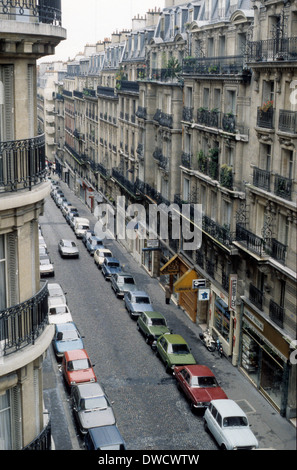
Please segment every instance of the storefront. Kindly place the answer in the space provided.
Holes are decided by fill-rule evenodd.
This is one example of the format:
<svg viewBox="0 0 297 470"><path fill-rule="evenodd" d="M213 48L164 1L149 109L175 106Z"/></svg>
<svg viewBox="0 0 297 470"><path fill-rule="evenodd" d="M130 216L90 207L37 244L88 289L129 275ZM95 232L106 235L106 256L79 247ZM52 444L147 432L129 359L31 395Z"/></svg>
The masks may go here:
<svg viewBox="0 0 297 470"><path fill-rule="evenodd" d="M240 367L254 385L279 412L283 417L286 413L288 392L289 368L289 345L280 332L273 327L270 323L244 304L241 333Z"/></svg>

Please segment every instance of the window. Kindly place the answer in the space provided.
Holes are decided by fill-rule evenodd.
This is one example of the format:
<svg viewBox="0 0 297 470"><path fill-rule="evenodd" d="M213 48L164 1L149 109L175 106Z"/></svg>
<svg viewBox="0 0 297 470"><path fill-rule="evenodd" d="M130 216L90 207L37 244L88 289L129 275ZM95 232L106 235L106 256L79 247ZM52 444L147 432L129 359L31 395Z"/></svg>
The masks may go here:
<svg viewBox="0 0 297 470"><path fill-rule="evenodd" d="M188 178L184 178L183 185L183 201L187 201L189 200L190 188L190 180Z"/></svg>
<svg viewBox="0 0 297 470"><path fill-rule="evenodd" d="M226 107L225 112L228 113L236 114L236 92L233 90L227 90L226 99Z"/></svg>
<svg viewBox="0 0 297 470"><path fill-rule="evenodd" d="M204 107L208 109L209 105L209 88L203 88L203 107Z"/></svg>
<svg viewBox="0 0 297 470"><path fill-rule="evenodd" d="M22 446L21 427L22 429L21 420L20 393L20 388L16 386L11 389L7 390L5 393L0 395L0 450L20 450Z"/></svg>
<svg viewBox="0 0 297 470"><path fill-rule="evenodd" d="M291 150L283 149L282 152L282 176L292 179L293 175L293 151Z"/></svg>

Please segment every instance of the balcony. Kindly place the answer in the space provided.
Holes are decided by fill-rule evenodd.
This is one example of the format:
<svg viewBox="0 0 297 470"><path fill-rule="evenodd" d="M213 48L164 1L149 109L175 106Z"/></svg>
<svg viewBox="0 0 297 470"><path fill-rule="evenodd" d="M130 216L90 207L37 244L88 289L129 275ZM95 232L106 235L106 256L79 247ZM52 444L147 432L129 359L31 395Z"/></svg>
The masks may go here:
<svg viewBox="0 0 297 470"><path fill-rule="evenodd" d="M31 139L4 142L0 142L0 193L5 192L10 192L25 189L31 190L33 186L34 186L45 180L46 175L45 158L45 136L43 134Z"/></svg>
<svg viewBox="0 0 297 470"><path fill-rule="evenodd" d="M247 62L260 62L283 61L297 61L297 37L291 37L289 38L273 38L265 40L255 41L248 41L248 53Z"/></svg>
<svg viewBox="0 0 297 470"><path fill-rule="evenodd" d="M265 251L265 244L264 240L248 230L240 224L236 224L236 240L243 244L249 250L261 256Z"/></svg>
<svg viewBox="0 0 297 470"><path fill-rule="evenodd" d="M114 167L112 170L112 176L118 183L124 189L134 198L139 198L140 196L138 193L138 189L136 183L132 182L127 178L118 170Z"/></svg>
<svg viewBox="0 0 297 470"><path fill-rule="evenodd" d="M203 217L202 226L203 230L216 240L223 245L227 247L231 247L233 239L229 228L220 225L209 217L205 215Z"/></svg>
<svg viewBox="0 0 297 470"><path fill-rule="evenodd" d="M245 69L244 59L243 55L236 55L234 56L204 57L196 58L188 58L183 60L183 64L182 68L183 74L192 75L243 75L250 78L250 72Z"/></svg>
<svg viewBox="0 0 297 470"><path fill-rule="evenodd" d="M274 129L274 110L272 107L265 111L262 110L260 106L257 109L257 127L260 127L270 129Z"/></svg>
<svg viewBox="0 0 297 470"><path fill-rule="evenodd" d="M0 344L2 349L2 354L6 356L19 350L29 345L34 345L36 340L40 335L48 323L48 294L47 283L45 283L39 292L27 301L4 310L0 311L0 324L1 340Z"/></svg>
<svg viewBox="0 0 297 470"><path fill-rule="evenodd" d="M278 128L280 131L292 134L296 134L297 132L297 114L295 111L283 110L281 109L279 112L279 119Z"/></svg>
<svg viewBox="0 0 297 470"><path fill-rule="evenodd" d="M50 419L40 434L29 444L25 447L24 446L23 450L51 450L51 422Z"/></svg>
<svg viewBox="0 0 297 470"><path fill-rule="evenodd" d="M57 26L61 26L61 0L45 0L37 5L37 0L20 0L16 1L8 0L0 0L0 20L10 20L23 22L51 24Z"/></svg>
<svg viewBox="0 0 297 470"><path fill-rule="evenodd" d="M287 250L287 246L283 244L277 240L273 238L271 241L271 245L270 250L271 257L280 262L284 264L285 262L286 254Z"/></svg>
<svg viewBox="0 0 297 470"><path fill-rule="evenodd" d="M158 109L157 110L153 118L154 121L158 122L160 126L171 128L172 128L173 124L173 116L165 113Z"/></svg>

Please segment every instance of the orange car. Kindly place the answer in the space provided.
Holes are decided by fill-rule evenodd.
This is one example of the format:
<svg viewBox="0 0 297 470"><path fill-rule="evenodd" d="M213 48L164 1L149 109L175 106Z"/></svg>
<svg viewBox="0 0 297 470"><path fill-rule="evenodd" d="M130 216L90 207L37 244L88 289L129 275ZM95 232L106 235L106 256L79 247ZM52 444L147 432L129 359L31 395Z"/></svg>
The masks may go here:
<svg viewBox="0 0 297 470"><path fill-rule="evenodd" d="M62 364L62 373L67 386L70 388L73 385L81 383L92 382L96 382L97 379L90 361L90 359L85 349L77 350L69 351L65 352L63 357Z"/></svg>

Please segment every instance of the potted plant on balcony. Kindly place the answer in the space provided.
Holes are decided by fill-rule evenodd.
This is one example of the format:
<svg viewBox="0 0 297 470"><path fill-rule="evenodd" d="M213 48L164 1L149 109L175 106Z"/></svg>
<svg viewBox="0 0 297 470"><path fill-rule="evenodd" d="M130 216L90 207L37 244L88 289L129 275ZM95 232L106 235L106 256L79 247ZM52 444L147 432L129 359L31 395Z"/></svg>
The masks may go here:
<svg viewBox="0 0 297 470"><path fill-rule="evenodd" d="M273 106L273 100L269 100L265 102L260 107L259 109L261 113L265 113L269 112L269 111Z"/></svg>
<svg viewBox="0 0 297 470"><path fill-rule="evenodd" d="M207 161L208 161L207 157L202 150L200 150L197 155L198 165L198 170L205 174L207 173Z"/></svg>
<svg viewBox="0 0 297 470"><path fill-rule="evenodd" d="M220 184L224 187L228 189L232 189L233 187L233 180L232 167L230 167L226 164L224 164L221 166L220 177Z"/></svg>
<svg viewBox="0 0 297 470"><path fill-rule="evenodd" d="M209 163L209 167L208 171L209 175L212 179L217 179L218 167L218 163L219 149L216 147L209 150L209 158L210 156Z"/></svg>

